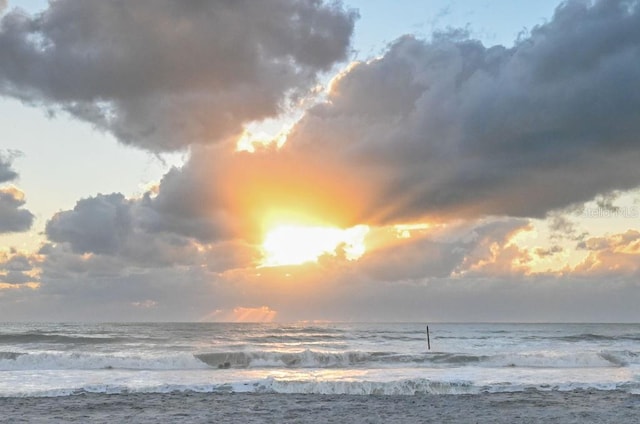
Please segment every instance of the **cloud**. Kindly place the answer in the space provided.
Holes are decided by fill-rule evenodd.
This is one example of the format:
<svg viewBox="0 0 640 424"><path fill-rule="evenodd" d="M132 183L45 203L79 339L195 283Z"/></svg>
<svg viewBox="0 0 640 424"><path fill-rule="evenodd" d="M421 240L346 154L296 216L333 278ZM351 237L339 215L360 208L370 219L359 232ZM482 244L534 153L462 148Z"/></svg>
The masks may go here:
<svg viewBox="0 0 640 424"><path fill-rule="evenodd" d="M538 257L543 258L545 258L553 256L559 253L561 253L565 250L560 246L555 245L549 248L537 248L535 249L535 253Z"/></svg>
<svg viewBox="0 0 640 424"><path fill-rule="evenodd" d="M58 213L47 223L46 232L49 239L58 242L69 242L74 252L79 253L114 253L121 245L132 229L132 219L127 203L122 194L112 194L110 195L98 195L97 197L80 200L76 205L73 211L62 212Z"/></svg>
<svg viewBox="0 0 640 424"><path fill-rule="evenodd" d="M193 143L210 144L241 133L242 124L278 115L287 99L301 94L313 83L318 73L329 70L335 63L346 58L356 14L343 9L339 3L326 4L320 1L293 0L213 2L158 0L138 1L124 4L115 0L107 0L96 3L76 0L62 0L51 3L42 14L30 16L18 11L7 12L0 24L0 93L56 111L62 110L101 129L113 133L120 141L155 151L178 149Z"/></svg>
<svg viewBox="0 0 640 424"><path fill-rule="evenodd" d="M47 223L46 233L51 242L41 249L42 261L41 287L34 299L68 299L74 306L69 314L82 314L93 303L107 318L112 311L122 308L121 315L134 319L162 319L162 314L173 314L177 319L238 320L258 320L275 319L275 311L284 319L308 318L298 306L317 302L322 305L339 301L334 297L345 291L344 285L357 284L366 292L366 285L394 285L462 275L473 268L473 276L489 276L488 264L502 260L495 252L504 250L515 233L527 228L528 221L520 219L493 219L470 223L447 224L428 230L410 232L410 239L399 239L397 230L380 228L373 231L372 238L395 238L396 242L373 248L358 261L349 261L341 255L323 257L317 265L275 268L255 268L260 259L259 246L239 239L213 239L206 241L184 234L180 226L165 225L163 218L168 212L154 213L164 187L161 183L157 195L128 200L120 194L100 195L79 201L73 210L60 212ZM237 305L267 304L270 308L265 309L237 308ZM148 215L155 215L154 227L148 224ZM179 210L179 204L174 204L172 210Z"/></svg>
<svg viewBox="0 0 640 424"><path fill-rule="evenodd" d="M640 149L637 141L640 125L637 112L640 107L640 69L636 64L640 51L640 2L616 1L569 1L561 4L550 21L533 29L528 37L519 40L512 49L501 46L486 47L459 31L437 34L428 42L405 36L394 42L383 56L369 62L353 64L333 81L326 101L311 108L293 129L286 146L308 162L339 164L350 171L369 196L365 219L374 223L399 222L426 217L474 217L488 215L543 217L550 211L592 199L599 194L636 187L640 182Z"/></svg>
<svg viewBox="0 0 640 424"><path fill-rule="evenodd" d="M627 275L637 276L640 271L640 232L633 230L629 230L624 233L598 237L593 237L579 243L576 248L588 251L588 256L579 264L575 268L574 272L579 275L606 276L616 276Z"/></svg>
<svg viewBox="0 0 640 424"><path fill-rule="evenodd" d="M355 16L334 5L299 1L204 3L157 1L130 4L124 18L115 19L120 3L59 0L36 18L11 12L3 17L0 29L0 92L52 109L65 110L130 143L156 151L190 146L191 156L183 167L170 170L155 189L136 199L118 193L102 194L79 200L73 209L59 212L45 225L48 241L39 252L40 259L4 259L0 273L14 289L0 292L0 308L7 317L66 320L241 320L299 319L368 320L637 320L637 233L589 239L562 215L549 212L596 197L612 207L611 192L639 185L637 136L639 132L640 86L640 7L636 1L563 2L549 23L539 26L512 48L486 47L461 32L437 33L429 42L402 36L379 59L352 65L334 79L325 100L305 112L282 148L260 148L254 153L234 152L232 142L244 123L280 113L286 101L306 90L320 73L344 58ZM382 240L357 261L326 254L318 263L295 267L255 268L260 259L259 243L272 217L336 226L372 225L367 241ZM557 275L531 272L535 258L560 253L559 247L529 251L513 242L519 232L530 230L529 216L548 217L550 228L589 252L584 264ZM14 214L24 205L21 192L10 187L0 198ZM399 232L389 224L429 220L427 230ZM0 178L13 181L10 159L0 159ZM38 290L22 290L31 274L41 286Z"/></svg>
<svg viewBox="0 0 640 424"><path fill-rule="evenodd" d="M12 162L15 157L17 153L10 151L4 151L0 150L0 183L4 183L15 179L19 176L12 168Z"/></svg>
<svg viewBox="0 0 640 424"><path fill-rule="evenodd" d="M27 287L33 288L38 286L40 274L39 264L41 260L37 255L31 255L11 249L9 252L0 252L0 291L7 288L12 289Z"/></svg>
<svg viewBox="0 0 640 424"><path fill-rule="evenodd" d="M0 14L3 13L4 10L7 6L7 0L0 0Z"/></svg>
<svg viewBox="0 0 640 424"><path fill-rule="evenodd" d="M99 195L78 201L73 210L59 212L48 221L45 232L49 240L64 246L48 245L43 253L52 258L55 252L64 253L63 257L72 258L77 256L82 264L91 265L85 258L90 257L96 266L106 259L111 267L115 260L120 268L133 266L147 268L159 268L173 266L204 266L213 271L223 271L232 267L241 267L256 263L256 249L241 241L225 238L213 240L205 236L200 239L175 222L189 222L190 216L176 217L163 211L156 198L152 198L149 193L139 199L126 199L120 192L107 195ZM203 223L203 226L215 226L215 221Z"/></svg>
<svg viewBox="0 0 640 424"><path fill-rule="evenodd" d="M215 310L204 317L200 321L227 322L243 322L254 323L258 322L262 323L274 321L278 313L267 306L262 306L260 307L236 307L231 310Z"/></svg>
<svg viewBox="0 0 640 424"><path fill-rule="evenodd" d="M640 51L640 35L633 31L640 18L638 3L628 7L614 1L589 5L574 2L562 3L549 23L537 27L511 49L499 46L487 48L460 31L437 34L428 42L405 36L393 43L385 55L369 62L353 64L333 80L326 101L310 108L292 130L282 149L259 149L253 154L231 152L229 146L195 150L187 165L164 176L155 201L153 227L206 241L241 237L254 243L260 238L266 215L295 212L341 228L359 224L380 225L427 219L438 221L486 216L551 217L555 233L580 238L565 217L550 212L599 196L606 199L610 192L639 185L640 173L636 164L640 156L634 136L640 129L636 106L640 104L640 93L626 88L640 84L640 71L628 55ZM577 45L575 54L559 53ZM601 38L611 40L604 49ZM570 22L575 31L564 31Z"/></svg>
<svg viewBox="0 0 640 424"><path fill-rule="evenodd" d="M205 241L240 238L253 243L260 242L271 220L300 221L308 225L327 225L345 228L360 223L363 191L347 170L338 168L330 161L314 160L310 157L303 157L286 149L267 148L258 150L254 153L236 152L218 148L195 149L190 159L182 168L173 170L164 177L160 184L156 198L150 201L159 218L158 228L164 228Z"/></svg>
<svg viewBox="0 0 640 424"><path fill-rule="evenodd" d="M391 227L375 230L368 238L367 243L376 245L375 238L386 237L382 246L366 253L361 259L351 265L355 272L377 281L411 281L442 278L458 278L472 276L517 275L525 272L524 262L528 262L526 254L513 246L511 240L520 232L529 230L530 225L527 220L514 218L492 219L452 223L433 227L405 238L400 236L397 230ZM383 236L380 232L388 233Z"/></svg>
<svg viewBox="0 0 640 424"><path fill-rule="evenodd" d="M22 208L25 203L24 197L24 193L12 186L7 187L0 187L0 234L11 232L20 232L28 230L31 226L35 217L30 211Z"/></svg>
<svg viewBox="0 0 640 424"><path fill-rule="evenodd" d="M114 320L241 320L276 319L285 321L305 319L356 320L437 320L458 321L481 320L637 320L638 288L636 274L608 269L606 280L579 270L558 276L532 273L526 268L527 251L513 248L513 237L529 228L528 220L513 218L492 218L477 221L439 224L428 229L403 232L390 228L373 230L368 237L395 237L398 243L383 245L366 253L359 261L349 261L339 256L326 256L317 264L257 269L246 261L221 263L220 257L232 251L241 252L238 246L224 243L200 244L169 266L165 263L140 260L130 247L141 229L134 224L131 239L120 242L118 251L107 253L73 252L69 241L46 245L40 253L42 273L38 290L5 290L0 296L0 307L10 319L30 318ZM636 233L589 243L594 253L639 243ZM17 271L29 266L24 259L14 259L5 269ZM593 310L594 301L600 301L598 311Z"/></svg>
<svg viewBox="0 0 640 424"><path fill-rule="evenodd" d="M25 204L24 193L14 186L8 186L0 187L0 233L20 232L28 230L31 226L35 217L29 210L22 208ZM14 151L6 151L0 150L0 184L12 181L18 178L18 173L13 170L12 163L15 158L20 155L20 152Z"/></svg>
<svg viewBox="0 0 640 424"><path fill-rule="evenodd" d="M561 276L541 274L527 275L513 273L495 277L490 272L453 278L402 274L402 268L396 268L396 280L389 274L379 279L361 269L363 262L357 261L349 264L311 265L305 267L261 270L259 275L255 273L224 277L228 284L236 284L243 293L241 303L261 302L278 311L278 320L288 321L301 319L349 321L389 321L456 322L500 321L511 322L534 321L571 321L636 322L639 315L634 303L640 301L637 279L634 275L605 279L584 275L565 275ZM415 266L413 261L406 266Z"/></svg>

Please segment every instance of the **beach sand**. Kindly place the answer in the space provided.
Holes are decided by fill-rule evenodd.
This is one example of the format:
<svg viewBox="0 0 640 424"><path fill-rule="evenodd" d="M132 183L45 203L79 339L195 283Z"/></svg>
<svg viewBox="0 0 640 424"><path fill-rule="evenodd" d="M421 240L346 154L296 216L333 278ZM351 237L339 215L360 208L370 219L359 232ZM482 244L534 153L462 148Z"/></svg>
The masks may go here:
<svg viewBox="0 0 640 424"><path fill-rule="evenodd" d="M84 394L62 397L28 398L0 398L0 423L82 422L103 423L131 422L136 423L177 422L202 423L210 422L223 423L351 423L537 423L541 422L568 423L636 423L640 416L640 396L614 391L593 391L549 392L531 391L527 392L469 395L364 396L352 395L253 394L170 393L166 394Z"/></svg>

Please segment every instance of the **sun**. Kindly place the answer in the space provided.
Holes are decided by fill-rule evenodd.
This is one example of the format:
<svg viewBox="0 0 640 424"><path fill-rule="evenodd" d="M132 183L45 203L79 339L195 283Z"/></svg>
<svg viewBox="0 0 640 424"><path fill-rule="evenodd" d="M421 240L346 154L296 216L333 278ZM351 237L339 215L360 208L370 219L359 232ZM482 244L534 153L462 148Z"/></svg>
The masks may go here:
<svg viewBox="0 0 640 424"><path fill-rule="evenodd" d="M336 255L339 248L344 252L346 259L353 260L362 256L365 251L364 239L369 230L369 226L361 225L346 229L318 226L309 226L294 224L281 224L268 231L265 236L262 246L264 254L263 266L267 267L289 265L297 265L317 261L320 256L327 254Z"/></svg>

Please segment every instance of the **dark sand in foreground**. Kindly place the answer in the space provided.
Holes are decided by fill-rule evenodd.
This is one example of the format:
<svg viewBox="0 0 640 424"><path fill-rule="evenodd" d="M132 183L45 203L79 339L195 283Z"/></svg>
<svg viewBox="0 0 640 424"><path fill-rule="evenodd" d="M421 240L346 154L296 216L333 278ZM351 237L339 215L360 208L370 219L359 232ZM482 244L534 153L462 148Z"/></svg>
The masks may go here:
<svg viewBox="0 0 640 424"><path fill-rule="evenodd" d="M533 392L469 395L364 396L348 395L222 394L192 393L146 394L86 394L64 397L34 398L0 398L0 423L86 422L97 423L127 422L138 423L175 422L204 423L208 422L223 423L349 423L531 423L547 422L560 423L631 423L640 421L640 395L602 391Z"/></svg>

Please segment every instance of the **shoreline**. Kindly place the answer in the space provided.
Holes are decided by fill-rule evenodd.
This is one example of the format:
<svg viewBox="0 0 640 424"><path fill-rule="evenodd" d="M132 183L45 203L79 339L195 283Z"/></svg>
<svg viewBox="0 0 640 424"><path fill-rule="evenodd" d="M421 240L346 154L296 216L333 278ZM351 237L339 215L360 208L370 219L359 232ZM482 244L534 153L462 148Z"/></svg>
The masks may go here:
<svg viewBox="0 0 640 424"><path fill-rule="evenodd" d="M640 414L640 395L617 391L579 390L566 391L533 391L460 395L416 395L412 396L283 394L261 393L210 393L188 392L155 393L103 394L88 393L58 397L0 397L0 423L77 422L124 422L139 423L174 422L261 423L266 422L325 423L343 423L347 419L352 423L405 423L441 422L458 423L519 423L552 422L561 424L593 422L606 423L634 422Z"/></svg>

